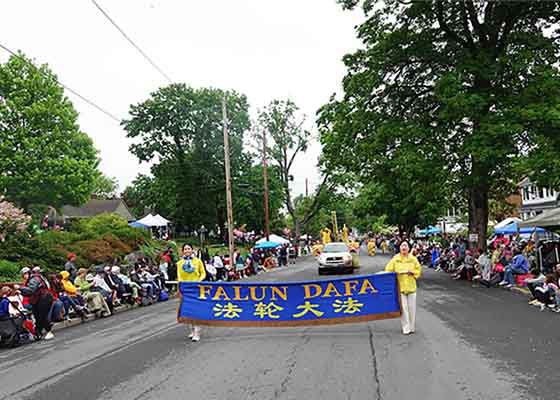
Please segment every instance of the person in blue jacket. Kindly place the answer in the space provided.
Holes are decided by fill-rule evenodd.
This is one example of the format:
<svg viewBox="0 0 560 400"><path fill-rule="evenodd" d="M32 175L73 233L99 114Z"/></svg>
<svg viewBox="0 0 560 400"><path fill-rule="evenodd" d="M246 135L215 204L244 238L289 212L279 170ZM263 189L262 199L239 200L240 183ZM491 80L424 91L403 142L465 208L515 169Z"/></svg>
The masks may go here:
<svg viewBox="0 0 560 400"><path fill-rule="evenodd" d="M515 255L505 269L504 276L504 280L498 284L506 288L511 288L515 282L514 278L514 274L521 275L527 274L529 269L529 265L528 261L525 257L521 252L517 251Z"/></svg>
<svg viewBox="0 0 560 400"><path fill-rule="evenodd" d="M435 269L437 265L438 260L440 256L440 252L439 247L438 245L434 245L431 254L431 263L430 267Z"/></svg>

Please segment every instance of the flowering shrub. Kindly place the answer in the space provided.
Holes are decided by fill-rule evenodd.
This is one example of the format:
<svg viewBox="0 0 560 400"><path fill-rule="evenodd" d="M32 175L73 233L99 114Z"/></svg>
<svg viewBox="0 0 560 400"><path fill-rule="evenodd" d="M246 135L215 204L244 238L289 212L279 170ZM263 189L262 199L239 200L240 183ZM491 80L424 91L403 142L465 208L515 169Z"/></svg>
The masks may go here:
<svg viewBox="0 0 560 400"><path fill-rule="evenodd" d="M24 231L31 220L31 217L25 214L22 209L17 208L16 206L0 197L0 242L4 242L9 234Z"/></svg>

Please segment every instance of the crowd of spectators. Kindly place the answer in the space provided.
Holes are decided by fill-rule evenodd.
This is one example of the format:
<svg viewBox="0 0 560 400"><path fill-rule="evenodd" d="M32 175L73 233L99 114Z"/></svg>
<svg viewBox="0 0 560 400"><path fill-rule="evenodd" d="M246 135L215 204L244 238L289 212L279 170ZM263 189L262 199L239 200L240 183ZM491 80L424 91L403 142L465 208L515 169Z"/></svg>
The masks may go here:
<svg viewBox="0 0 560 400"><path fill-rule="evenodd" d="M67 261L60 272L46 272L36 265L30 268L26 267L21 270L21 282L0 287L0 343L11 346L34 340L49 340L54 338L53 327L56 322L70 321L74 318L84 321L90 318L105 318L113 315L115 308L123 304L147 306L156 302L167 300L177 278L176 262L177 258L169 247L158 257L159 261L154 263L149 258L141 257L132 264L124 266L111 264L94 266L89 269L76 267L76 254L68 254ZM211 257L207 249L198 250L197 256L203 261L207 273L205 278L210 281L233 281L296 262L297 252L293 246L285 245L270 249L252 249L244 256L236 248L232 264L227 256L217 254Z"/></svg>
<svg viewBox="0 0 560 400"><path fill-rule="evenodd" d="M531 294L530 304L538 307L542 310L548 309L552 311L560 312L560 264L553 270L549 271L541 269L536 261L536 254L535 243L531 240L524 240L508 236L498 236L492 240L486 251L479 249L468 249L468 244L465 239L459 238L434 241L417 241L414 247L413 252L424 265L450 274L451 278L457 280L466 280L472 282L474 286L496 287L506 289L517 287L527 287Z"/></svg>
<svg viewBox="0 0 560 400"><path fill-rule="evenodd" d="M26 267L21 270L21 283L0 287L0 332L1 344L13 345L32 340L49 340L54 338L53 327L55 322L70 321L75 317L83 321L93 317L111 317L116 307L124 304L145 306L168 299L167 277L161 271L161 267L146 258L139 259L135 264L127 266L109 265L99 265L88 269L75 267L75 254L70 254L63 270L57 273L43 271L39 266ZM171 254L169 249L166 254Z"/></svg>
<svg viewBox="0 0 560 400"><path fill-rule="evenodd" d="M206 280L213 281L233 281L262 273L278 267L283 267L296 262L297 254L297 249L293 246L287 244L273 248L265 249L252 248L244 257L238 248L234 250L233 259L231 264L229 260L229 255L217 254L210 256L207 250L203 249L196 254L204 263L206 271Z"/></svg>

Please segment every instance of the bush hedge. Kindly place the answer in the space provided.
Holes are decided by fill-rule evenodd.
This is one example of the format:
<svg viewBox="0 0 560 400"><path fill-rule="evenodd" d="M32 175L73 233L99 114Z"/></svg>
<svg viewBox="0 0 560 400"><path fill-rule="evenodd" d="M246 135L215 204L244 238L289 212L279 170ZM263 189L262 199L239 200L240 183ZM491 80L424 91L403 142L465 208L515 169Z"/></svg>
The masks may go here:
<svg viewBox="0 0 560 400"><path fill-rule="evenodd" d="M13 275L13 271L25 266L39 265L47 270L60 270L66 261L68 252L74 252L77 256L76 264L81 267L89 267L93 264L97 264L124 258L125 255L140 248L150 242L150 234L145 230L130 227L125 219L115 214L102 214L95 217L76 221L70 225L68 231L57 231L51 230L38 233L34 232L30 229L24 232L8 236L4 242L0 244L0 281L5 280Z"/></svg>

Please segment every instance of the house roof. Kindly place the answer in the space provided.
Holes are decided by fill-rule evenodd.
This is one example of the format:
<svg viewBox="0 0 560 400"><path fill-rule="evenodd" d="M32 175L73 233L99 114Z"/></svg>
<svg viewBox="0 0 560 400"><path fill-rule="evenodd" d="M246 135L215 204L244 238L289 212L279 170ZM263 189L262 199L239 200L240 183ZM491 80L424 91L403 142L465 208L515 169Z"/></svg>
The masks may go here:
<svg viewBox="0 0 560 400"><path fill-rule="evenodd" d="M560 227L560 207L558 207L543 212L543 213L531 219L522 222L517 225L520 227L540 227L547 228L551 229Z"/></svg>
<svg viewBox="0 0 560 400"><path fill-rule="evenodd" d="M107 200L99 199L92 199L81 207L67 206L63 206L61 210L64 216L70 218L79 218L92 217L104 213L116 213L129 220L134 220L135 218L128 208L125 202L121 199L111 199ZM118 210L120 205L124 206L124 211Z"/></svg>

